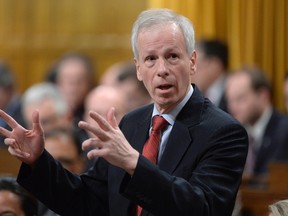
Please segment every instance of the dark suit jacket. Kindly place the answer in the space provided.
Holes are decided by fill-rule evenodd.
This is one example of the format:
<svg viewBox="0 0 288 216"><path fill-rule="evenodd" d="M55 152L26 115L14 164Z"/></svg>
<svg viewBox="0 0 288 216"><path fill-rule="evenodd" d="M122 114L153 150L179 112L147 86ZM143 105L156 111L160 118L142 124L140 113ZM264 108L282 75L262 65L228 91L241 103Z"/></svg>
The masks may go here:
<svg viewBox="0 0 288 216"><path fill-rule="evenodd" d="M219 108L228 113L229 113L228 109L227 100L224 92L221 97L220 102L218 106Z"/></svg>
<svg viewBox="0 0 288 216"><path fill-rule="evenodd" d="M268 171L268 166L270 162L275 161L288 161L288 117L282 114L275 110L273 110L272 115L266 127L263 137L262 143L257 155L254 171L255 175L260 176L266 175Z"/></svg>
<svg viewBox="0 0 288 216"><path fill-rule="evenodd" d="M195 86L194 93L179 114L176 119L163 155L157 166L142 156L140 156L136 169L132 177L119 168L108 164L104 159L99 158L92 169L79 177L66 171L45 151L32 171L28 165L22 164L18 179L19 183L38 197L42 202L47 204L54 211L62 215L92 216L99 215L124 216L135 215L135 203L140 204L143 208L142 215L148 216L183 216L187 215L204 216L227 216L231 215L245 162L248 148L248 139L245 129L226 113L217 108L204 98ZM153 105L149 105L125 115L120 124L121 129L132 146L141 152L148 135Z"/></svg>

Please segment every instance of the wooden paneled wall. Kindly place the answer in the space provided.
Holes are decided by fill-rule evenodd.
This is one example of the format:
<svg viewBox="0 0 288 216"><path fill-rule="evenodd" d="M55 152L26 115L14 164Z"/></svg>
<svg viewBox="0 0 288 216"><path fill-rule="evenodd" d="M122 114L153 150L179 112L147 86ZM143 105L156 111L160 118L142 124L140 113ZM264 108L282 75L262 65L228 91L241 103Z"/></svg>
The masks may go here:
<svg viewBox="0 0 288 216"><path fill-rule="evenodd" d="M130 32L133 23L140 11L146 9L146 0L108 0L104 1L100 0L0 0L0 59L6 60L11 66L16 75L19 91L22 92L31 85L42 80L46 72L53 62L63 54L70 51L76 51L87 55L92 58L96 68L95 79L97 81L102 72L109 66L115 62L132 58L130 42Z"/></svg>

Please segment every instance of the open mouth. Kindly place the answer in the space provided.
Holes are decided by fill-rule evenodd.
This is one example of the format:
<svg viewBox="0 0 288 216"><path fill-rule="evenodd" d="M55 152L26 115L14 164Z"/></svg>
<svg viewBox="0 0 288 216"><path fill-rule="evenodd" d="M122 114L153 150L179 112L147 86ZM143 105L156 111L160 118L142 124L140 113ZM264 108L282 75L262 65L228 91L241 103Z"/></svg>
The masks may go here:
<svg viewBox="0 0 288 216"><path fill-rule="evenodd" d="M172 87L173 86L168 84L166 85L160 85L158 88L162 90L164 90L168 89Z"/></svg>

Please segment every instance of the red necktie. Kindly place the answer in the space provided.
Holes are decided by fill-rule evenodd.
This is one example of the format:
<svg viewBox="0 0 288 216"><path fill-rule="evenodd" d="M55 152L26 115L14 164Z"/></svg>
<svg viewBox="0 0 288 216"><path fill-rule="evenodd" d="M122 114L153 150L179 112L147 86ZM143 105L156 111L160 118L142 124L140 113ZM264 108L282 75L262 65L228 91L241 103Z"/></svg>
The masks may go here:
<svg viewBox="0 0 288 216"><path fill-rule="evenodd" d="M143 149L142 154L144 156L148 159L153 163L155 164L157 163L157 159L160 141L161 135L162 130L168 125L168 123L163 117L159 116L154 116L152 120L152 129L149 138L145 144ZM142 208L139 206L137 206L137 211L136 215L139 216L141 215Z"/></svg>

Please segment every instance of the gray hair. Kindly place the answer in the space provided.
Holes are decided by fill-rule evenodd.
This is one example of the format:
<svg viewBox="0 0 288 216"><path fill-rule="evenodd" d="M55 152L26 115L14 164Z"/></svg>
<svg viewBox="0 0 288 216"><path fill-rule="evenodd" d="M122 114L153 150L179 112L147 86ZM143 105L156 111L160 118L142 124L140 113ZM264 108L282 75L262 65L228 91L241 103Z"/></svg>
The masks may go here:
<svg viewBox="0 0 288 216"><path fill-rule="evenodd" d="M186 49L188 54L191 55L194 50L195 45L194 30L193 26L189 19L169 9L148 9L150 10L143 11L138 17L134 24L132 29L131 40L132 50L135 58L138 59L139 57L138 49L137 45L137 41L139 33L145 29L147 29L157 25L161 25L169 23L173 23L177 25L181 30L183 34L185 41Z"/></svg>
<svg viewBox="0 0 288 216"><path fill-rule="evenodd" d="M40 103L48 99L50 99L54 101L55 105L55 109L58 115L60 116L65 115L68 111L69 107L65 99L56 85L51 83L45 82L37 84L36 84L27 89L24 94L23 93L22 100L23 110L25 110L27 106L31 103Z"/></svg>

